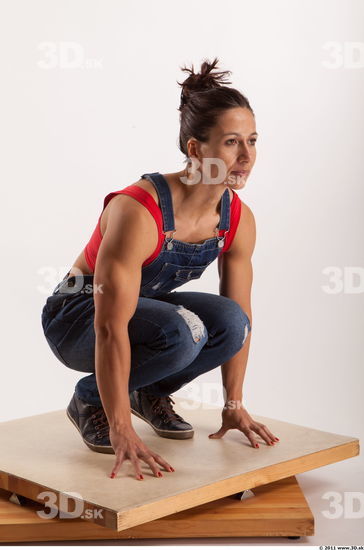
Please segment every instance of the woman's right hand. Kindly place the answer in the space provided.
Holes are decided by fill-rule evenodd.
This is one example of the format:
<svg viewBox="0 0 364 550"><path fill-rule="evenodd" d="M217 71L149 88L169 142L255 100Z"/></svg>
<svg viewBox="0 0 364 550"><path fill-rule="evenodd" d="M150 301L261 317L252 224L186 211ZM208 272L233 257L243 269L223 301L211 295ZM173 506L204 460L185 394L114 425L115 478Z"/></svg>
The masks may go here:
<svg viewBox="0 0 364 550"><path fill-rule="evenodd" d="M114 479L125 459L129 459L132 463L134 467L136 475L136 479L144 479L140 467L139 459L141 459L149 465L156 477L163 477L158 465L163 466L166 470L171 472L175 471L172 466L159 455L147 447L139 437L132 426L132 424L117 430L110 428L109 436L111 444L115 452L116 458L110 477Z"/></svg>

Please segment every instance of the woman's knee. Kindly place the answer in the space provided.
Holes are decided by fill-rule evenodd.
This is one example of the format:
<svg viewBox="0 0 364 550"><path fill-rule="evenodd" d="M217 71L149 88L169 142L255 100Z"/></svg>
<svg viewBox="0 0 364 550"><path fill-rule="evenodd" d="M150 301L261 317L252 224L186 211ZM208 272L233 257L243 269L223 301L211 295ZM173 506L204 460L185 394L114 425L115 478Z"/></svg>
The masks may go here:
<svg viewBox="0 0 364 550"><path fill-rule="evenodd" d="M194 343L202 342L206 342L208 338L207 330L202 320L197 314L181 305L178 305L176 311L177 314L183 319L183 323L180 323L180 327L182 328L181 333L182 338L186 341L184 343L189 343L192 337Z"/></svg>
<svg viewBox="0 0 364 550"><path fill-rule="evenodd" d="M223 306L220 310L215 320L217 330L223 331L225 335L226 341L230 346L238 351L244 344L248 335L251 331L251 325L249 317L239 304L234 300L223 296L224 299Z"/></svg>
<svg viewBox="0 0 364 550"><path fill-rule="evenodd" d="M190 310L181 305L176 305L174 314L170 319L168 324L163 326L166 339L166 347L174 347L175 358L174 365L176 369L183 368L195 359L208 339L208 332L206 327L200 317Z"/></svg>

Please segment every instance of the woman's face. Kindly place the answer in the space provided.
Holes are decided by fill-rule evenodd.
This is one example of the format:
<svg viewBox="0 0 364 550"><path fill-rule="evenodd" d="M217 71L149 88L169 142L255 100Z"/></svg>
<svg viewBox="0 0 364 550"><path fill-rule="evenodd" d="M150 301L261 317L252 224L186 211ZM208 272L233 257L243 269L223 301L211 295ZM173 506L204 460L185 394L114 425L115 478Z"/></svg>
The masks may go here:
<svg viewBox="0 0 364 550"><path fill-rule="evenodd" d="M255 145L257 136L254 116L248 108L237 107L225 111L218 119L217 124L211 129L208 142L196 142L196 153L199 159L202 164L200 168L202 175L206 182L213 178L218 178L217 183L224 183L234 189L239 189L243 188L256 160L256 149ZM211 165L203 163L203 160L207 158L211 159ZM218 165L214 164L213 159L217 159ZM242 174L235 173L243 170Z"/></svg>

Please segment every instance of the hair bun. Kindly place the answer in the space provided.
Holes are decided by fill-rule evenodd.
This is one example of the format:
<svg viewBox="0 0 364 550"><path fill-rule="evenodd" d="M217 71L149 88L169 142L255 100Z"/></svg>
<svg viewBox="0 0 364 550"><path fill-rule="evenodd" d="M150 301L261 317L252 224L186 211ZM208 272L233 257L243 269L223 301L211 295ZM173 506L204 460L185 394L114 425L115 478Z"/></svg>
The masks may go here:
<svg viewBox="0 0 364 550"><path fill-rule="evenodd" d="M194 73L193 64L191 69L184 67L180 69L191 74L182 83L176 82L182 87L180 101L180 109L186 104L187 104L192 94L196 92L200 92L219 87L225 84L231 84L231 82L223 80L227 75L231 74L231 71L220 71L213 73L211 71L216 68L217 69L218 58L215 58L213 62L205 61L201 64L201 68L199 73Z"/></svg>

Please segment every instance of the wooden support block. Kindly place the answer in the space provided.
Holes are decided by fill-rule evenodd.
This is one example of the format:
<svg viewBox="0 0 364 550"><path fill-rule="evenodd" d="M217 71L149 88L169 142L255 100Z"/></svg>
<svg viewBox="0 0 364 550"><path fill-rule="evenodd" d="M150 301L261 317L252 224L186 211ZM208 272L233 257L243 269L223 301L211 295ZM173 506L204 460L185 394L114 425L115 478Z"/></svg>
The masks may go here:
<svg viewBox="0 0 364 550"><path fill-rule="evenodd" d="M11 503L5 496L0 497L0 543L17 542L54 541L76 540L143 539L241 537L292 537L309 536L314 534L314 519L306 500L294 476L253 489L254 497L240 500L231 496L220 499L118 532L78 518L64 519L57 517L50 519L42 519L36 511L48 511L43 505L34 502L31 506L22 506Z"/></svg>
<svg viewBox="0 0 364 550"><path fill-rule="evenodd" d="M253 448L245 436L237 430L231 430L222 439L210 440L207 435L220 426L222 409L201 404L197 406L190 400L175 397L176 408L195 429L194 438L185 440L173 440L159 437L147 423L133 416L133 424L140 437L149 447L169 461L176 471L172 473L164 471L162 479L155 477L147 464L141 462L145 481L137 481L130 461L125 462L116 479L110 479L109 475L114 463L115 455L94 453L85 444L63 410L0 423L0 438L2 445L0 460L0 487L42 503L49 500L41 492L46 491L59 511L71 511L76 505L85 520L118 531L133 527L234 494L245 489L250 489L358 455L359 451L359 440L353 437L331 433L255 415L255 419L267 425L282 440L272 447L262 442L259 449ZM74 504L69 509L69 500Z"/></svg>

